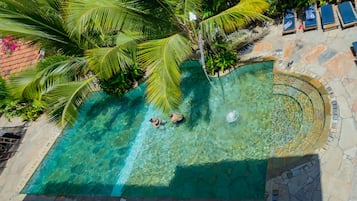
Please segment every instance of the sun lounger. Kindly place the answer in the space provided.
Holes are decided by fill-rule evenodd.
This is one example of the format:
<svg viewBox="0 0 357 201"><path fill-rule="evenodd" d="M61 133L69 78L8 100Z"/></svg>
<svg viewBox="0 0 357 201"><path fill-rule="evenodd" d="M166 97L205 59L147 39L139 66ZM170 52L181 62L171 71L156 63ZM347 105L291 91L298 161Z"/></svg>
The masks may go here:
<svg viewBox="0 0 357 201"><path fill-rule="evenodd" d="M320 7L320 13L322 25L322 27L324 31L332 29L334 29L338 28L337 18L336 17L334 5L330 4L328 4Z"/></svg>
<svg viewBox="0 0 357 201"><path fill-rule="evenodd" d="M353 26L357 24L357 15L350 1L347 1L337 5L338 10L337 8L338 17L339 17L342 28L345 28Z"/></svg>
<svg viewBox="0 0 357 201"><path fill-rule="evenodd" d="M296 17L296 13L294 9L289 9L285 11L283 21L283 35L286 34L291 33L295 33L296 31L296 21L295 23Z"/></svg>
<svg viewBox="0 0 357 201"><path fill-rule="evenodd" d="M312 5L310 6L305 8L304 13L305 14L303 24L303 30L305 31L317 29L317 22L316 9L316 5Z"/></svg>
<svg viewBox="0 0 357 201"><path fill-rule="evenodd" d="M352 51L355 57L357 58L357 41L355 42L353 42L352 45Z"/></svg>

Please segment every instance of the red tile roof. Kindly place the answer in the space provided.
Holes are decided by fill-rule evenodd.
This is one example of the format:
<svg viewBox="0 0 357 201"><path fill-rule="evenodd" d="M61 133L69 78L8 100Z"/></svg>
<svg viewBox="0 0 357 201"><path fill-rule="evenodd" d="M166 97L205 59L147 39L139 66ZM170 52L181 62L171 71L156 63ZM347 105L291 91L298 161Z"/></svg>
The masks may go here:
<svg viewBox="0 0 357 201"><path fill-rule="evenodd" d="M1 51L0 52L0 69L1 77L5 78L11 74L22 71L23 70L33 66L39 59L39 50L37 47L33 46L28 42L21 44L20 47L10 54L6 54Z"/></svg>

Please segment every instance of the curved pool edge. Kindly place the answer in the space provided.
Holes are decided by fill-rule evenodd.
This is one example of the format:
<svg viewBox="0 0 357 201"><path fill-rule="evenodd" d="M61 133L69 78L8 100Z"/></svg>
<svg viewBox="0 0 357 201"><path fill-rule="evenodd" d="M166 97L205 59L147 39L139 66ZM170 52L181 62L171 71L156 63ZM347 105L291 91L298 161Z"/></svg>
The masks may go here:
<svg viewBox="0 0 357 201"><path fill-rule="evenodd" d="M325 90L326 94L324 94L328 96L324 97L328 99L326 100L329 100L328 93L327 95L327 90ZM332 107L328 104L326 105L330 106L330 110L331 108ZM314 78L310 78L313 80L314 82ZM317 81L316 79L317 83L320 83ZM39 164L41 161L40 159ZM308 78L310 77L308 76L307 76ZM260 60L259 62L261 62ZM304 76L304 75L303 74L303 76ZM324 89L324 88L323 87L323 89ZM50 145L50 147L51 147L51 146ZM36 169L36 168L35 167L35 169ZM30 174L30 176L31 176L31 175Z"/></svg>
<svg viewBox="0 0 357 201"><path fill-rule="evenodd" d="M335 139L338 134L338 132L341 128L338 105L336 97L332 89L327 80L324 79L320 76L304 68L298 68L294 67L288 68L282 68L279 62L279 58L272 56L264 58L274 62L273 74L281 74L297 76L311 84L316 90L318 90L324 103L325 113L325 122L319 140L316 142L314 147L307 147L308 149L298 155L298 160L284 161L283 167L277 167L274 163L274 159L283 157L283 154L279 156L273 157L268 161L266 184L266 191L271 193L271 184L277 179L287 178L294 171L299 171L303 172L305 167L315 165L314 162L319 161L318 156L327 150L331 142ZM293 177L298 175L292 175Z"/></svg>
<svg viewBox="0 0 357 201"><path fill-rule="evenodd" d="M241 67L246 65L264 62L273 62L273 74L276 75L282 74L297 77L302 80L303 80L311 85L319 92L321 97L324 104L325 118L324 123L319 140L313 144L315 146L311 147L309 142L306 146L307 149L297 155L306 155L315 153L326 149L327 143L329 138L335 138L333 137L337 130L339 115L337 101L331 88L326 81L316 74L311 71L304 69L300 69L292 67L287 68L283 69L280 67L279 58L274 56L262 56L260 57L254 57L247 60L241 61L234 68L228 69L223 72L219 72L214 75L209 77L222 77L227 75L237 69ZM292 155L291 151L290 153L281 153L271 157L283 157L287 156ZM280 148L284 150L284 147Z"/></svg>
<svg viewBox="0 0 357 201"><path fill-rule="evenodd" d="M273 59L274 63L274 68L273 74L286 74L290 75L297 76L311 84L316 90L318 90L324 103L325 115L325 122L324 126L322 130L323 137L318 143L320 147L315 149L308 152L303 153L308 154L320 152L321 150L325 150L329 139L331 137L337 132L337 128L339 120L339 115L337 101L333 91L331 87L326 80L325 80L320 76L308 70L299 68L287 68L283 69L279 66L279 62L278 58L274 57L270 57L268 58Z"/></svg>

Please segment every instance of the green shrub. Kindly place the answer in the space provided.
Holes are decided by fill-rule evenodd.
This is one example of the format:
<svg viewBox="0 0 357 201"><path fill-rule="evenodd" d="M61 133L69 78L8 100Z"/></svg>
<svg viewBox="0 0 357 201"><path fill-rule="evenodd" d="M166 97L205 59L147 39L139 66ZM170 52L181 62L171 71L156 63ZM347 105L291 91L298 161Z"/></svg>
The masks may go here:
<svg viewBox="0 0 357 201"><path fill-rule="evenodd" d="M38 105L36 101L32 102L22 102L10 96L7 90L6 83L4 79L0 78L0 114L5 116L5 118L10 119L16 117L21 117L23 120L28 121L33 121L37 119L43 112L44 108L39 104Z"/></svg>
<svg viewBox="0 0 357 201"><path fill-rule="evenodd" d="M278 0L268 0L268 2L270 5L270 6L267 12L269 14L267 15L274 18L277 17L282 17L283 14L286 9L292 8L299 9L312 4L314 2L311 0L296 0L292 1ZM330 0L324 0L327 1L332 1Z"/></svg>
<svg viewBox="0 0 357 201"><path fill-rule="evenodd" d="M208 74L214 75L216 71L217 72L219 71L223 72L226 70L235 66L237 62L237 55L234 53L227 50L225 50L215 54L209 54L206 58L206 69Z"/></svg>
<svg viewBox="0 0 357 201"><path fill-rule="evenodd" d="M215 41L211 44L206 46L206 52L205 54L207 55L205 59L206 69L207 73L213 75L217 72L221 71L222 73L226 70L235 66L237 62L237 54L229 49L231 46L228 44L232 41L228 41L225 37L221 36L218 35Z"/></svg>
<svg viewBox="0 0 357 201"><path fill-rule="evenodd" d="M103 80L99 80L99 83L104 92L108 94L116 95L117 96L121 96L123 95L129 90L133 87L134 83L135 82L139 80L143 77L144 73L137 65L133 65L130 69L127 70L116 74L110 78L106 80L102 79Z"/></svg>
<svg viewBox="0 0 357 201"><path fill-rule="evenodd" d="M7 99L6 101L2 101L0 104L0 113L1 113L8 119L10 119L16 117L21 117L23 120L28 121L34 121L42 114L43 114L44 109L40 104L36 104L36 102L28 103L22 103L17 100L13 100Z"/></svg>

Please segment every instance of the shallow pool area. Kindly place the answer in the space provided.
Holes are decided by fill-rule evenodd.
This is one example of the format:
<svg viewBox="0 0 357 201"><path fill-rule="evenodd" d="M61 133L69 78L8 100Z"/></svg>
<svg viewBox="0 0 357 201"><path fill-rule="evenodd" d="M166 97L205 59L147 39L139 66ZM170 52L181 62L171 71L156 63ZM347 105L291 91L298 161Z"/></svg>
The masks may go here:
<svg viewBox="0 0 357 201"><path fill-rule="evenodd" d="M304 139L315 139L326 127L325 117L328 113L321 92L312 84L292 75L273 74L273 62L266 62L244 66L223 77L212 79L212 85L208 83L198 63L189 62L182 67L182 85L184 96L180 111L185 117L185 121L177 125L170 123L169 118L145 103L145 86L141 85L120 99L100 93L94 96L82 107L80 116L74 127L66 128L22 192L30 194L100 195L113 196L142 197L241 199L264 199L264 193L268 158L291 153L300 153ZM168 121L162 129L153 128L148 120L153 117L159 117ZM231 112L237 112L237 121L227 122L227 115Z"/></svg>

